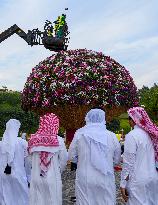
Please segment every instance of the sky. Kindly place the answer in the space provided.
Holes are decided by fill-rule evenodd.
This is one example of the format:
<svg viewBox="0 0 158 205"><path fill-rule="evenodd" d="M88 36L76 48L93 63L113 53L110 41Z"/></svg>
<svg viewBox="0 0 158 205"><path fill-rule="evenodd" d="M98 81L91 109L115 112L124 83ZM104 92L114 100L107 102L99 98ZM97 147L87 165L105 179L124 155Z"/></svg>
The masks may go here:
<svg viewBox="0 0 158 205"><path fill-rule="evenodd" d="M70 41L68 49L86 48L89 49L103 52L104 54L113 58L128 69L138 88L140 88L144 85L150 87L155 83L158 83L158 0L0 0L0 33L14 24L16 24L26 32L35 28L42 30L46 19L47 20L54 21L58 16L64 12L67 14L67 21L70 32ZM32 68L47 57L52 55L54 53L41 46L28 46L26 42L15 34L0 44L0 87L6 86L10 89L15 90L22 91L27 78L31 72ZM63 10L68 7L68 11Z"/></svg>

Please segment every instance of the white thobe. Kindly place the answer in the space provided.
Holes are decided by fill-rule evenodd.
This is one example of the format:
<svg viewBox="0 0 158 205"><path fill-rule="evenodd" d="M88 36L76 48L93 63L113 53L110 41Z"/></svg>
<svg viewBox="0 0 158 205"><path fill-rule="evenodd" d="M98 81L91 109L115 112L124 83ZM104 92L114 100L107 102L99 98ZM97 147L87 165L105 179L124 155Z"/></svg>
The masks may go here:
<svg viewBox="0 0 158 205"><path fill-rule="evenodd" d="M69 159L73 161L77 160L76 182L75 184L76 204L79 205L115 205L116 201L116 192L114 172L113 166L113 162L119 163L120 159L121 150L120 149L120 145L117 139L115 134L107 130L108 135L107 136L107 146L105 155L107 155L106 158L101 158L103 165L106 160L106 163L110 170L112 170L112 174L105 175L97 169L97 162L96 167L92 164L91 153L94 150L91 150L86 138L82 132L82 127L81 130L78 130L75 135L69 149ZM92 140L90 142L92 146L96 144L100 145ZM95 153L98 158L102 153Z"/></svg>
<svg viewBox="0 0 158 205"><path fill-rule="evenodd" d="M124 163L122 172L121 177L121 187L126 188L128 192L129 196L129 201L128 199L127 205L158 205L158 174L155 167L155 162L154 151L152 143L150 137L147 132L144 131L144 130L137 126L135 126L133 130L127 135L126 134L125 143L125 148L123 158ZM128 177L129 175L129 180L127 181Z"/></svg>
<svg viewBox="0 0 158 205"><path fill-rule="evenodd" d="M68 158L66 149L65 144L62 138L58 136L59 144L59 148L53 147L50 149L55 150L52 158L51 159L51 163L46 175L45 177L40 176L41 171L40 166L40 152L33 152L32 157L32 170L31 174L30 195L30 205L62 205L62 187L61 174L65 167L67 163L67 158Z"/></svg>
<svg viewBox="0 0 158 205"><path fill-rule="evenodd" d="M4 172L5 168L7 164L7 155L2 153L2 142L0 142L0 205L28 205L28 183L30 179L30 171L27 160L28 155L27 152L27 143L24 139L18 138L17 140L15 153L13 162L10 164L11 168L11 175L6 175Z"/></svg>

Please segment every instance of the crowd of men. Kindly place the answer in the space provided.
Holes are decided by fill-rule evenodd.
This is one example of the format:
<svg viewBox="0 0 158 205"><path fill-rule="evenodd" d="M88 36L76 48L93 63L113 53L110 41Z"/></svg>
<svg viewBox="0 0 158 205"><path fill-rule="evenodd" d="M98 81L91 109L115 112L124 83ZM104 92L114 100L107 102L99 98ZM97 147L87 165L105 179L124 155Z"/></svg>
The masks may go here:
<svg viewBox="0 0 158 205"><path fill-rule="evenodd" d="M6 127L0 146L0 205L62 205L62 183L61 174L65 168L69 159L71 161L77 165L75 187L76 205L116 205L116 191L114 171L114 164L119 164L121 159L121 149L120 144L115 134L106 128L106 118L104 110L100 108L94 108L87 113L85 119L85 126L77 130L67 153L64 141L58 134L59 128L59 119L54 113L48 113L40 117L39 127L36 133L32 135L27 143L25 133L20 139L18 135L21 123L15 119L11 119L7 122ZM124 145L123 162L120 185L121 193L126 205L158 205L158 127L152 122L144 109L140 107L135 107L128 110L129 122L133 129L126 135Z"/></svg>

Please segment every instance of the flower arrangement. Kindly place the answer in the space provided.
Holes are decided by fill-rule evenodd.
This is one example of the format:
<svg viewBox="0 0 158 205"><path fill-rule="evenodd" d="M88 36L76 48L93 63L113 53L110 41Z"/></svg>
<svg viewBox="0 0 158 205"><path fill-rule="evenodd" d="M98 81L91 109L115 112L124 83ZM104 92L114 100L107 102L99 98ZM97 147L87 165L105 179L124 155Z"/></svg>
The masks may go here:
<svg viewBox="0 0 158 205"><path fill-rule="evenodd" d="M126 109L138 105L138 98L137 89L132 78L126 68L107 55L106 57L103 53L84 49L77 49L75 50L62 51L49 57L45 60L39 63L32 71L25 84L22 96L22 106L24 110L43 110L44 112L49 111L54 109L62 115L63 110L59 111L58 107L65 109L69 106L69 110L71 113L71 107L74 107L74 113L77 108L75 106L85 107L84 111L93 106L99 105L108 109L116 107L118 111L122 107Z"/></svg>

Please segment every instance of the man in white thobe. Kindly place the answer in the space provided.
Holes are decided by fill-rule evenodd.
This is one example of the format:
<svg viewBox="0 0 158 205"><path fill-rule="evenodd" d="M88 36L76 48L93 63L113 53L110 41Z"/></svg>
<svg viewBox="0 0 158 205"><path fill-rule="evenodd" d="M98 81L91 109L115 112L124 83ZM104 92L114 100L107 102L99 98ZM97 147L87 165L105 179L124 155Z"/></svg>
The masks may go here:
<svg viewBox="0 0 158 205"><path fill-rule="evenodd" d="M106 129L105 114L104 110L98 109L92 109L87 113L85 121L86 121L86 125L82 128L76 131L75 135L69 149L69 159L73 161L77 161L76 182L75 184L76 202L77 205L115 205L116 203L115 177L114 176L113 162L119 163L120 159L121 152L120 145L117 139L115 134L111 132Z"/></svg>
<svg viewBox="0 0 158 205"><path fill-rule="evenodd" d="M38 131L34 134L32 134L29 143L29 151L32 157L32 170L31 174L30 193L30 205L62 205L62 187L61 174L65 167L67 163L67 152L64 141L62 138L57 135L59 127L59 121L57 117L52 113L48 113L41 117L40 118L40 123Z"/></svg>
<svg viewBox="0 0 158 205"><path fill-rule="evenodd" d="M6 125L6 129L3 136L2 140L0 143L0 205L28 205L28 185L30 178L30 172L29 167L25 166L25 164L27 160L28 155L27 150L27 142L18 137L17 138L20 126L20 122L18 120L14 119L10 119L7 123Z"/></svg>
<svg viewBox="0 0 158 205"><path fill-rule="evenodd" d="M126 135L125 140L124 148L123 163L123 168L121 176L121 189L122 195L127 205L158 205L158 173L155 166L155 155L153 145L151 138L151 134L155 135L154 134L156 127L151 121L147 115L144 109L139 107L134 107L136 108L132 108L128 111L129 117L129 123L134 129Z"/></svg>

